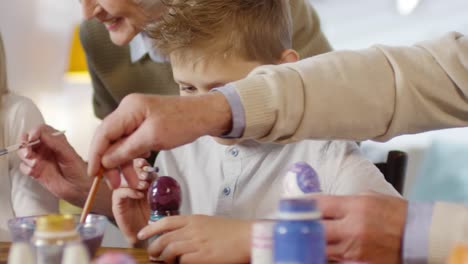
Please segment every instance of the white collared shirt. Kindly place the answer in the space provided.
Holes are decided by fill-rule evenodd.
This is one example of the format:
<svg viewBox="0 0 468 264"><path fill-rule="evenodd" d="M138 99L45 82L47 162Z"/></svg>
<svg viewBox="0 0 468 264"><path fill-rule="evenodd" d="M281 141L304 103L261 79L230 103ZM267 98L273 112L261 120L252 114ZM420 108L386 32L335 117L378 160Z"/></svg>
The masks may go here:
<svg viewBox="0 0 468 264"><path fill-rule="evenodd" d="M190 144L185 145L172 150L160 152L155 165L161 169L159 174L173 177L181 184L182 196L181 214L195 214L220 215L245 219L274 217L277 205L283 191L283 180L289 167L294 163L300 161L305 161L317 171L323 193L340 195L355 194L367 191L373 191L393 195L399 195L395 189L386 181L378 169L368 160L363 157L355 143L342 141L318 141L310 140L284 145L271 143L263 144L253 141L247 141L231 146L227 146L216 143L211 137L205 136Z"/></svg>
<svg viewBox="0 0 468 264"><path fill-rule="evenodd" d="M166 59L158 53L158 52L153 46L152 40L143 32L141 32L134 37L129 44L130 48L130 50L131 62L134 63L140 60L147 54L150 56L151 60L155 61L156 62L166 62Z"/></svg>

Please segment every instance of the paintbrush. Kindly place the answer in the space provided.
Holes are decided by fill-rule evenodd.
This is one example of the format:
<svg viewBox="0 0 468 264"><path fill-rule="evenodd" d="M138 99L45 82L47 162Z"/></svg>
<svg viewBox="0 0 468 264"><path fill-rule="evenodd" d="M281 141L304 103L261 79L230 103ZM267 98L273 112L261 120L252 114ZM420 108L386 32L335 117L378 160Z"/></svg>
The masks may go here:
<svg viewBox="0 0 468 264"><path fill-rule="evenodd" d="M99 186L103 176L103 168L101 167L94 179L93 182L92 186L90 190L86 201L80 218L80 224L84 223L89 213L94 202L95 197Z"/></svg>
<svg viewBox="0 0 468 264"><path fill-rule="evenodd" d="M5 155L12 152L16 151L20 149L28 147L33 146L40 143L40 141L39 139L34 141L26 143L20 143L3 148L0 149L0 156ZM52 136L56 136L61 135L65 133L65 131L57 131L53 133L52 132Z"/></svg>

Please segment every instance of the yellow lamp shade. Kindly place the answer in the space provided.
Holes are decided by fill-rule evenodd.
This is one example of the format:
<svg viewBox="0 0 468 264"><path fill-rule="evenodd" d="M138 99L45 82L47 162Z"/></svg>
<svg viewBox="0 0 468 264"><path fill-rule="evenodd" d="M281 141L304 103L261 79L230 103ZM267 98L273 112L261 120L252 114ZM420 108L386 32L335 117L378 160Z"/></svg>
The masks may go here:
<svg viewBox="0 0 468 264"><path fill-rule="evenodd" d="M68 68L66 73L64 77L67 82L71 83L75 83L88 84L91 82L89 73L88 72L86 60L85 53L81 45L79 34L79 25L77 25L73 32L70 50L69 55Z"/></svg>
<svg viewBox="0 0 468 264"><path fill-rule="evenodd" d="M69 61L68 72L82 72L87 71L87 67L84 50L82 48L79 36L79 26L76 26L74 30L72 40L69 57Z"/></svg>

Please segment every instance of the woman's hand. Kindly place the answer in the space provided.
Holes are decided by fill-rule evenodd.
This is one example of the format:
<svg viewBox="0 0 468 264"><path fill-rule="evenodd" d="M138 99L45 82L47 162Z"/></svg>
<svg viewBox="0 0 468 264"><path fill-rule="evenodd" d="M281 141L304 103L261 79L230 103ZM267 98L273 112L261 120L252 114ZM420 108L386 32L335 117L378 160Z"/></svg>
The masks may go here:
<svg viewBox="0 0 468 264"><path fill-rule="evenodd" d="M21 160L20 167L21 172L34 178L39 182L54 195L75 205L82 206L93 180L86 174L87 165L68 142L64 135L53 136L55 129L46 125L41 125L28 133L21 136L22 143L30 142L40 139L40 143L31 147L23 148L18 151L18 155Z"/></svg>

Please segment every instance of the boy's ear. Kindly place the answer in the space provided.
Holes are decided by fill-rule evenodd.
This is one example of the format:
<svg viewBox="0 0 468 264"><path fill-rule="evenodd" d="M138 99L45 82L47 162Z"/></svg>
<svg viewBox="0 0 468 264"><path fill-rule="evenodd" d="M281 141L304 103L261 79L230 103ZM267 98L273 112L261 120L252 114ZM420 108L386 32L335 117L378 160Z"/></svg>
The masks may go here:
<svg viewBox="0 0 468 264"><path fill-rule="evenodd" d="M282 52L281 58L279 62L280 64L285 63L290 63L295 62L299 60L299 55L295 50L291 49L288 49Z"/></svg>

